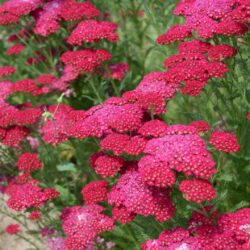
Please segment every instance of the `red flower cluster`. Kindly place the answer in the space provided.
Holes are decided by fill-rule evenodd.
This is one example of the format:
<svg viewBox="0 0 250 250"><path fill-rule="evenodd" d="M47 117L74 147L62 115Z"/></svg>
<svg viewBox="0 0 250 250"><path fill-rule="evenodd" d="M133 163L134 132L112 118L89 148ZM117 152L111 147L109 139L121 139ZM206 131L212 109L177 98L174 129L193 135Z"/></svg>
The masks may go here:
<svg viewBox="0 0 250 250"><path fill-rule="evenodd" d="M0 103L0 139L2 143L8 146L13 147L17 147L20 143L28 134L28 129L24 126L34 124L38 118L41 114L40 108L35 108L19 109L8 104L1 100ZM2 97L5 98L13 90L9 89L10 90L3 90ZM8 86L10 87L13 85L11 84Z"/></svg>
<svg viewBox="0 0 250 250"><path fill-rule="evenodd" d="M125 208L129 213L142 215L147 216L155 216L156 219L160 221L165 221L171 218L175 210L170 200L169 193L166 189L162 189L154 187L147 186L142 179L138 171L134 170L129 170L121 176L116 184L112 188L108 196L108 202L112 205L119 208L121 206Z"/></svg>
<svg viewBox="0 0 250 250"><path fill-rule="evenodd" d="M36 184L38 184L36 180L31 180L24 184L10 183L6 189L6 193L9 197L8 201L7 202L8 207L13 209L17 211L22 211L28 208L35 207L41 207L44 203L53 198L55 198L60 194L53 189L53 195L50 194L52 194L52 190L48 189L42 190L43 189Z"/></svg>
<svg viewBox="0 0 250 250"><path fill-rule="evenodd" d="M7 146L12 147L18 147L19 145L24 139L28 134L29 132L27 128L18 126L13 126L6 129L0 128L0 138L2 143Z"/></svg>
<svg viewBox="0 0 250 250"><path fill-rule="evenodd" d="M139 162L139 171L145 181L149 184L159 186L172 186L175 182L173 171L183 172L188 176L195 176L199 178L209 179L216 171L214 167L215 163L212 159L210 153L206 150L206 146L203 140L199 136L195 128L190 126L177 127L176 125L167 127L167 132L165 136L155 139L149 140L144 151L147 155L142 158ZM188 132L189 129L194 129L194 132ZM161 175L163 171L164 175Z"/></svg>
<svg viewBox="0 0 250 250"><path fill-rule="evenodd" d="M131 132L139 128L141 124L143 114L141 109L137 105L129 104L123 104L125 105L105 104L97 106L90 109L86 112L80 111L76 111L69 107L65 108L64 109L65 105L60 105L54 117L53 122L49 120L42 129L44 134L43 139L47 142L55 144L59 143L65 140L69 137L79 138L83 139L91 136L100 138L104 133L108 133L112 129L118 132ZM52 111L56 107L51 107L48 111Z"/></svg>
<svg viewBox="0 0 250 250"><path fill-rule="evenodd" d="M171 83L166 80L164 73L160 72L154 72L145 76L139 84L134 90L123 93L123 97L129 101L129 102L136 103L145 111L149 113L156 114L161 114L166 112L166 99L170 99L174 97L174 95L179 85L176 81Z"/></svg>
<svg viewBox="0 0 250 250"><path fill-rule="evenodd" d="M38 8L42 3L42 1L40 0L28 0L30 1L22 0L9 0L1 5L0 8L0 24L2 25L6 25L19 22L20 17L21 17L28 14L32 11Z"/></svg>
<svg viewBox="0 0 250 250"><path fill-rule="evenodd" d="M205 201L209 201L215 198L216 197L216 193L212 186L212 184L207 181L203 180L197 180L185 180L180 183L179 188L183 195L186 200L191 201L198 203L200 203L205 200Z"/></svg>
<svg viewBox="0 0 250 250"><path fill-rule="evenodd" d="M114 176L122 167L124 163L124 160L121 158L115 156L111 156L100 153L96 153L98 154L93 155L91 159L91 167L93 167L96 173L100 175L104 178L109 177L114 177Z"/></svg>
<svg viewBox="0 0 250 250"><path fill-rule="evenodd" d="M188 37L191 37L192 33L191 33L189 28L183 25L178 24L173 26L166 32L166 33L162 35L157 38L157 43L162 44L168 44L173 43L179 41L181 41Z"/></svg>
<svg viewBox="0 0 250 250"><path fill-rule="evenodd" d="M116 42L118 39L118 35L114 33L118 26L114 23L106 21L87 20L83 20L85 21L80 22L76 28L73 31L69 37L68 36L67 42L72 45L81 45L83 41L89 43L93 43L98 42L103 39L105 39L109 41L110 42Z"/></svg>
<svg viewBox="0 0 250 250"><path fill-rule="evenodd" d="M209 123L202 121L192 122L188 125L167 125L158 115L166 113L166 100L172 99L177 91L193 96L198 95L211 78L223 78L228 69L222 61L233 57L236 51L233 47L225 44L215 45L199 40L180 43L177 54L165 59L166 72L153 72L145 76L134 90L123 93L121 98L111 97L102 104L93 107L86 111L76 110L65 104L46 106L42 128L36 123L41 114L41 107L34 108L29 104L23 104L15 107L5 103L5 99L10 95L19 92L30 94L34 97L57 91L62 92L65 97L70 83L82 74L102 74L106 79L122 80L130 67L125 63L108 64L103 70L102 66L113 57L107 50L101 49L85 48L78 50L74 48L62 54L58 63L53 69L62 72L57 79L55 72L38 76L37 79L24 79L14 83L6 81L0 83L0 138L3 143L10 146L18 146L28 133L27 125L36 125L46 143L57 144L65 141L69 138L83 139L89 137L100 138L100 152L94 154L90 159L90 166L103 178L119 175L116 183L108 192L108 182L101 180L92 182L83 187L82 194L86 207L76 206L64 209L61 218L63 230L67 237L65 241L66 249L75 250L92 248L97 235L108 230L112 230L114 221L125 223L132 221L137 215L154 216L156 220L163 222L173 217L175 209L170 196L182 176L179 188L186 200L198 203L210 201L217 195L209 180L216 171L215 164L201 136L210 130ZM74 0L52 0L48 1L32 0L11 0L0 6L0 24L16 23L21 16L31 13L33 17L29 25L35 24L34 32L45 37L60 30L60 21L81 21L74 26L67 25L67 29L74 29L67 40L68 46L99 42L104 39L112 43L118 41L117 25L108 21L94 20L82 20L96 17L101 13L89 2L78 2ZM158 240L150 240L143 244L142 249L166 250L183 249L199 250L222 249L240 249L249 243L249 209L243 209L234 214L229 213L222 216L214 223L215 215L210 218L193 215L188 229L177 228L173 230L162 232ZM202 38L210 38L217 34L222 34L227 36L244 34L248 28L245 24L249 21L249 0L182 0L174 12L185 17L187 22L183 25L175 25L157 39L158 44L166 44L186 40L195 30ZM24 153L19 158L17 165L20 171L25 171L7 186L6 192L9 196L8 206L18 211L42 207L45 202L58 196L58 192L52 188L42 189L37 180L31 180L30 171L39 169L43 166L36 153ZM211 134L210 142L218 151L237 152L240 147L234 134L217 131ZM103 214L104 208L95 203L105 201L112 205L112 219ZM31 64L48 60L41 52L37 51L33 57L27 60ZM0 67L0 78L15 73L15 68L10 66ZM7 54L18 54L23 48L21 44L16 44L8 50ZM19 36L25 38L30 35L26 32L19 31L18 35L10 37L9 41L19 41ZM40 211L34 211L29 215L29 219L40 219ZM201 213L210 215L208 208ZM58 52L51 50L53 56Z"/></svg>
<svg viewBox="0 0 250 250"><path fill-rule="evenodd" d="M125 224L131 222L135 218L136 214L132 212L129 212L126 208L121 205L121 206L118 207L114 206L112 210L112 218L116 221L120 223Z"/></svg>
<svg viewBox="0 0 250 250"><path fill-rule="evenodd" d="M35 153L23 153L19 158L16 164L17 165L19 170L21 171L28 172L32 170L36 171L43 167L43 163L39 160L38 155Z"/></svg>
<svg viewBox="0 0 250 250"><path fill-rule="evenodd" d="M209 131L210 129L210 127L208 123L204 121L194 121L189 123L190 126L194 126L197 130L199 133L203 134Z"/></svg>
<svg viewBox="0 0 250 250"><path fill-rule="evenodd" d="M14 74L16 72L16 68L12 66L3 66L1 67L0 68L0 78Z"/></svg>
<svg viewBox="0 0 250 250"><path fill-rule="evenodd" d="M149 240L144 243L141 248L144 250L172 250L179 249L202 250L229 249L249 249L249 236L250 214L249 208L244 208L239 210L235 213L227 213L219 217L215 225L213 225L210 223L197 223L196 226L192 226L188 229L180 228L180 227L170 230L163 231L159 236L158 240ZM200 214L201 218L206 216Z"/></svg>
<svg viewBox="0 0 250 250"><path fill-rule="evenodd" d="M84 50L72 51L65 52L60 58L63 63L68 66L72 66L72 71L77 74L83 73L92 72L98 67L100 67L103 62L111 59L111 55L108 51L99 49L100 50L85 49Z"/></svg>
<svg viewBox="0 0 250 250"><path fill-rule="evenodd" d="M185 34L187 38L189 34L186 34L186 30L192 32L197 31L199 36L203 38L212 38L216 35L222 35L226 36L241 35L247 32L248 28L245 23L249 22L249 1L243 0L242 1L236 0L196 0L188 1L184 0L179 3L174 11L175 14L184 16L186 18L186 22L184 26L187 29L182 32L184 38Z"/></svg>
<svg viewBox="0 0 250 250"><path fill-rule="evenodd" d="M93 204L101 201L105 201L107 200L107 196L108 190L107 191L108 184L106 181L102 180L98 181L93 181L84 186L81 192L83 196L83 199L86 205Z"/></svg>
<svg viewBox="0 0 250 250"><path fill-rule="evenodd" d="M47 36L58 31L60 27L59 20L63 19L67 21L72 20L76 20L80 19L84 17L87 18L97 17L100 13L94 6L93 4L89 2L79 3L74 0L54 0L49 2L45 3L42 10L37 10L37 13L35 13L35 17L36 21L34 32L43 36Z"/></svg>
<svg viewBox="0 0 250 250"><path fill-rule="evenodd" d="M143 152L145 146L147 142L147 140L142 137L138 136L134 136L130 138L131 137L126 134L120 134L112 133L107 136L101 141L100 146L102 150L112 151L115 155L119 155L123 154L134 155L136 156Z"/></svg>
<svg viewBox="0 0 250 250"><path fill-rule="evenodd" d="M20 225L18 224L10 224L5 228L5 232L11 235L20 233L21 232Z"/></svg>
<svg viewBox="0 0 250 250"><path fill-rule="evenodd" d="M77 206L64 209L62 213L61 218L63 224L62 227L66 236L67 234L66 243L67 249L75 250L82 249L87 249L88 244L92 244L96 236L101 233L113 229L113 220L105 215L103 213L104 208L98 205L90 205L83 207Z"/></svg>
<svg viewBox="0 0 250 250"><path fill-rule="evenodd" d="M7 50L6 54L7 52L7 55L17 55L21 53L24 49L25 48L23 44L16 44L12 46Z"/></svg>
<svg viewBox="0 0 250 250"><path fill-rule="evenodd" d="M210 136L210 138L209 143L215 147L218 151L226 152L227 153L231 153L236 152L240 150L240 146L238 143L237 139L234 134L233 134L229 132L219 131L214 131Z"/></svg>
<svg viewBox="0 0 250 250"><path fill-rule="evenodd" d="M28 219L31 220L39 220L40 219L42 215L41 212L37 210L38 211L34 210L36 211L33 211L29 214Z"/></svg>
<svg viewBox="0 0 250 250"><path fill-rule="evenodd" d="M223 78L225 73L227 72L227 68L225 64L221 62L216 62L227 58L232 57L234 53L234 49L227 45L219 45L213 46L207 43L197 40L194 41L186 42L180 45L178 49L179 50L179 54L171 56L165 60L164 65L168 69L164 76L167 81L170 82L181 83L185 82L182 92L191 96L197 96L201 92L203 88L212 77L216 78L220 77Z"/></svg>

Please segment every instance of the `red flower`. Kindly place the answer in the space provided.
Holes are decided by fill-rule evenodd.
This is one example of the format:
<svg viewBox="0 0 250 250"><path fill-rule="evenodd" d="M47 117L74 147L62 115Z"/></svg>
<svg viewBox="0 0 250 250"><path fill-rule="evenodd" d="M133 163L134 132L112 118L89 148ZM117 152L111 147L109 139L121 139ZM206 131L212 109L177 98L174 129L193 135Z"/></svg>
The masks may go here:
<svg viewBox="0 0 250 250"><path fill-rule="evenodd" d="M138 164L139 168L139 172L144 182L148 184L149 185L159 187L164 187L168 186L170 187L175 184L176 181L175 174L171 169L169 164L168 163L160 162L155 161L154 157L150 156L146 156L142 157Z"/></svg>
<svg viewBox="0 0 250 250"><path fill-rule="evenodd" d="M192 41L182 42L183 43L179 44L178 49L179 53L207 53L208 51L212 46L210 43L204 42L200 40L190 40Z"/></svg>
<svg viewBox="0 0 250 250"><path fill-rule="evenodd" d="M220 151L228 153L238 152L240 150L240 146L235 135L229 132L219 131L214 131L210 136L210 138L209 143L215 147L218 151Z"/></svg>
<svg viewBox="0 0 250 250"><path fill-rule="evenodd" d="M173 43L175 42L184 40L186 38L191 36L192 35L189 28L188 27L183 25L178 24L173 26L169 29L168 29L166 33L162 35L157 38L156 42L160 44L168 44Z"/></svg>
<svg viewBox="0 0 250 250"><path fill-rule="evenodd" d="M216 171L214 167L215 163L212 159L212 157L206 149L205 141L198 136L198 131L193 126L175 125L167 128L166 136L159 138L149 140L144 150L148 157L143 157L139 162L139 171L144 178L152 178L148 180L150 181L155 178L154 182L158 186L172 185L174 180L174 174L169 170L174 170L178 172L183 172L189 176L196 175L194 176L209 179ZM166 175L167 176L161 174L161 169Z"/></svg>
<svg viewBox="0 0 250 250"><path fill-rule="evenodd" d="M62 0L56 0L46 3L43 7L43 9L35 13L35 18L36 22L35 26L34 33L41 35L45 37L49 35L58 31L60 27L59 23L61 6Z"/></svg>
<svg viewBox="0 0 250 250"><path fill-rule="evenodd" d="M234 48L230 46L225 44L220 44L222 45L217 45L210 48L208 52L208 58L212 61L221 61L227 58L229 58L233 57L234 53Z"/></svg>
<svg viewBox="0 0 250 250"><path fill-rule="evenodd" d="M35 153L23 153L19 158L16 164L17 165L19 170L21 171L25 171L30 172L28 171L34 170L36 171L43 167L43 163L39 160L38 155Z"/></svg>
<svg viewBox="0 0 250 250"><path fill-rule="evenodd" d="M76 206L69 208L65 208L62 213L61 220L62 218L62 225L64 232L67 236L66 242L66 246L70 249L75 250L82 249L86 249L87 244L92 244L97 235L108 230L113 230L113 220L105 215L103 213L104 208L98 205L89 205L85 207Z"/></svg>
<svg viewBox="0 0 250 250"><path fill-rule="evenodd" d="M130 222L134 220L135 214L128 211L125 207L121 206L119 207L113 207L112 212L112 218L116 221L120 223L125 224Z"/></svg>
<svg viewBox="0 0 250 250"><path fill-rule="evenodd" d="M97 50L87 49L83 49L85 50L71 51L70 51L63 53L60 59L62 62L68 66L71 66L73 71L77 74L92 72L97 68L101 66L103 62L111 59L111 55L108 51L99 49Z"/></svg>
<svg viewBox="0 0 250 250"><path fill-rule="evenodd" d="M124 163L124 162L123 158L120 158L115 156L111 156L103 154L100 154L94 161L92 166L97 174L101 175L103 178L110 177L114 177L114 176L122 167Z"/></svg>
<svg viewBox="0 0 250 250"><path fill-rule="evenodd" d="M72 45L81 45L83 41L89 43L99 42L100 40L105 39L111 42L116 42L118 39L118 34L114 33L117 28L117 24L111 22L105 21L88 20L84 20L75 28L69 37L68 36L67 42Z"/></svg>
<svg viewBox="0 0 250 250"><path fill-rule="evenodd" d="M14 127L10 127L4 131L6 132L2 138L2 143L10 147L18 147L22 140L27 136L29 131L28 130L27 128L18 126L12 126Z"/></svg>
<svg viewBox="0 0 250 250"><path fill-rule="evenodd" d="M61 5L60 15L64 20L69 21L76 20L80 19L84 17L88 18L92 18L100 15L100 11L94 7L93 3L86 1L82 2L78 2L74 0L66 0L68 1L63 1Z"/></svg>
<svg viewBox="0 0 250 250"><path fill-rule="evenodd" d="M208 122L202 121L194 121L189 123L190 126L194 126L197 130L198 132L202 134L208 132L210 130L210 126L209 126Z"/></svg>
<svg viewBox="0 0 250 250"><path fill-rule="evenodd" d="M107 191L108 184L106 181L102 180L98 181L93 181L84 186L81 192L83 197L83 199L86 205L93 204L101 201L105 201L107 200L107 196L108 190Z"/></svg>
<svg viewBox="0 0 250 250"><path fill-rule="evenodd" d="M197 180L199 179L195 180L185 180L180 183L179 188L183 195L186 200L191 201L198 203L200 203L203 201L209 201L215 198L216 196L216 192L213 188L211 183L207 181L203 180Z"/></svg>
<svg viewBox="0 0 250 250"><path fill-rule="evenodd" d="M18 224L9 224L5 229L6 233L10 234L11 235L17 234L21 232L20 225Z"/></svg>
<svg viewBox="0 0 250 250"><path fill-rule="evenodd" d="M0 78L10 75L14 74L16 72L16 68L12 66L4 66L0 67Z"/></svg>
<svg viewBox="0 0 250 250"><path fill-rule="evenodd" d="M23 44L16 44L12 46L7 50L7 55L17 55L21 53L24 49L25 48Z"/></svg>
<svg viewBox="0 0 250 250"><path fill-rule="evenodd" d="M40 219L42 214L41 213L40 211L36 210L37 211L33 211L29 214L28 219L33 220L39 220Z"/></svg>
<svg viewBox="0 0 250 250"><path fill-rule="evenodd" d="M137 171L133 170L130 170L121 176L115 186L112 187L111 191L108 195L108 202L112 205L117 207L121 206L125 207L127 211L131 213L138 214L146 216L155 216L156 219L162 222L168 220L172 217L175 210L171 202L168 191L165 189L161 189L147 186L142 179Z"/></svg>
<svg viewBox="0 0 250 250"><path fill-rule="evenodd" d="M100 147L102 150L106 150L111 151L116 155L120 155L124 153L124 149L128 143L130 139L130 138L127 134L123 134L111 133L103 139L100 143Z"/></svg>
<svg viewBox="0 0 250 250"><path fill-rule="evenodd" d="M162 246L166 246L166 247L171 245L175 243L178 243L188 238L189 238L189 231L186 230L180 227L178 227L171 230L166 230L162 232L159 236L159 242Z"/></svg>
<svg viewBox="0 0 250 250"><path fill-rule="evenodd" d="M13 209L17 211L22 211L28 208L35 207L40 207L48 200L42 189L38 187L36 181L35 183L31 180L24 184L9 184L9 185L8 189L12 191L8 191L7 189L6 193L10 196L7 202L8 207Z"/></svg>
<svg viewBox="0 0 250 250"><path fill-rule="evenodd" d="M186 82L184 86L181 90L183 94L186 94L190 96L198 96L200 94L207 83L206 81L202 82L202 81L193 80L190 80L186 81Z"/></svg>
<svg viewBox="0 0 250 250"><path fill-rule="evenodd" d="M16 182L19 184L23 184L27 182L31 177L30 173L28 172L24 172L24 173L16 177Z"/></svg>
<svg viewBox="0 0 250 250"><path fill-rule="evenodd" d="M168 127L167 124L160 120L155 119L150 121L149 121L143 124L143 125L138 131L138 133L142 135L142 136L147 138L154 137L160 137L166 134L167 128Z"/></svg>

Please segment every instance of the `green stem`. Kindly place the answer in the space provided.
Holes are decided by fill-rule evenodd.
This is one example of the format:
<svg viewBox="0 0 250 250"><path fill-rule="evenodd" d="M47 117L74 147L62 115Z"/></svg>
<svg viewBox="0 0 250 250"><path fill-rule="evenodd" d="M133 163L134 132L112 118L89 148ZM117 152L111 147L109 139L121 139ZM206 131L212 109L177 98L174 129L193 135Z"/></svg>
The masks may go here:
<svg viewBox="0 0 250 250"><path fill-rule="evenodd" d="M93 82L90 80L89 82L97 98L99 103L101 104L103 101L100 95Z"/></svg>
<svg viewBox="0 0 250 250"><path fill-rule="evenodd" d="M20 234L17 234L18 237L24 240L30 244L34 247L35 247L36 250L40 250L40 249L36 244L26 237Z"/></svg>

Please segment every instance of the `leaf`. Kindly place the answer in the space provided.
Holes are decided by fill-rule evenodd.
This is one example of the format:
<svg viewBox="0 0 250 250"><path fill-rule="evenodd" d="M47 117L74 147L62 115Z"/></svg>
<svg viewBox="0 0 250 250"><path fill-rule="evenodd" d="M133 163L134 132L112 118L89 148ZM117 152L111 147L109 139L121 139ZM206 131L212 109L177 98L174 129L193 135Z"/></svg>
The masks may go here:
<svg viewBox="0 0 250 250"><path fill-rule="evenodd" d="M233 181L234 178L232 178L234 177L228 174L224 174L222 175L216 179L221 180L222 180L226 182L230 182Z"/></svg>
<svg viewBox="0 0 250 250"><path fill-rule="evenodd" d="M74 164L69 162L70 163L65 163L57 165L57 170L61 172L68 171L73 172L77 172L77 169L76 169Z"/></svg>
<svg viewBox="0 0 250 250"><path fill-rule="evenodd" d="M67 189L60 185L55 185L56 190L60 193L60 196L59 196L62 201L66 201L68 203L74 203L75 199L74 195L71 194L68 189Z"/></svg>

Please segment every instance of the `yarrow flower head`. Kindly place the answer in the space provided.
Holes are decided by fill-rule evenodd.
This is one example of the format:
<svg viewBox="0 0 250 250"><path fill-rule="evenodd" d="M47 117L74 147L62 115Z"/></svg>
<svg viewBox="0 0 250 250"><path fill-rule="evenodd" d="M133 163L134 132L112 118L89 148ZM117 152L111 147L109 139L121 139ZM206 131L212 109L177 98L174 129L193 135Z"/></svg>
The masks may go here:
<svg viewBox="0 0 250 250"><path fill-rule="evenodd" d="M116 42L118 39L118 35L114 32L117 28L117 24L106 21L86 20L85 20L78 24L78 25L73 31L69 37L68 36L67 42L72 45L81 45L82 42L92 43L97 42L103 39L105 39L109 41L110 42Z"/></svg>
<svg viewBox="0 0 250 250"><path fill-rule="evenodd" d="M16 72L16 68L12 66L4 66L0 67L0 78L10 75L14 74Z"/></svg>
<svg viewBox="0 0 250 250"><path fill-rule="evenodd" d="M26 47L22 44L16 44L12 46L7 50L6 54L7 52L7 55L16 55L20 54L24 49Z"/></svg>
<svg viewBox="0 0 250 250"><path fill-rule="evenodd" d="M108 195L108 202L112 205L117 207L121 206L125 207L128 212L141 215L148 216L155 216L156 219L162 222L168 220L172 217L175 210L173 206L169 197L169 192L166 190L147 186L141 178L139 173L135 170L130 170L123 174L119 179L116 185L112 187L111 191Z"/></svg>
<svg viewBox="0 0 250 250"><path fill-rule="evenodd" d="M63 1L61 4L60 15L64 20L69 21L78 20L84 18L84 17L89 19L90 18L96 17L100 15L100 12L91 2L87 1L82 2L78 2L75 0L66 0L68 1Z"/></svg>
<svg viewBox="0 0 250 250"><path fill-rule="evenodd" d="M10 147L14 147L15 148L19 146L20 144L26 137L29 133L29 131L27 128L19 126L12 126L6 129L1 129L0 138L3 144Z"/></svg>
<svg viewBox="0 0 250 250"><path fill-rule="evenodd" d="M108 184L107 182L103 180L98 180L100 181L93 181L84 186L81 192L83 197L83 199L86 205L93 204L94 204L98 202L105 201L107 200L107 195L108 191L107 186L108 188Z"/></svg>
<svg viewBox="0 0 250 250"><path fill-rule="evenodd" d="M218 45L211 47L208 51L208 56L209 60L214 61L221 61L227 58L229 58L233 57L234 53L235 53L234 48L230 46L225 44L220 44L222 45Z"/></svg>
<svg viewBox="0 0 250 250"><path fill-rule="evenodd" d="M138 104L142 109L148 113L158 115L166 112L166 99L170 99L173 98L176 91L179 85L176 81L173 83L169 83L166 79L164 73L160 72L154 72L145 76L138 86L134 90L123 93L123 98L127 99L129 102Z"/></svg>
<svg viewBox="0 0 250 250"><path fill-rule="evenodd" d="M132 212L130 212L124 207L122 206L116 207L117 206L113 207L112 212L112 218L116 221L120 223L125 224L131 222L135 217L137 215Z"/></svg>
<svg viewBox="0 0 250 250"><path fill-rule="evenodd" d="M229 132L219 131L214 131L210 136L210 138L209 143L215 147L218 151L220 151L228 153L238 152L240 149L240 145L238 144L237 137L233 134Z"/></svg>
<svg viewBox="0 0 250 250"><path fill-rule="evenodd" d="M30 1L24 0L10 0L8 1L3 3L0 7L0 24L2 25L6 25L19 22L20 17L21 17L28 14L32 11L39 7L39 5L43 2L40 0L28 0Z"/></svg>
<svg viewBox="0 0 250 250"><path fill-rule="evenodd" d="M48 195L48 193L49 189L42 190L42 188L37 185L37 181L35 180L31 180L24 184L20 184L10 183L6 190L6 192L9 196L9 198L7 202L8 207L13 209L17 211L22 211L28 208L35 207L40 207L47 201L51 198L55 198Z"/></svg>
<svg viewBox="0 0 250 250"><path fill-rule="evenodd" d="M189 28L183 25L178 24L173 26L166 32L166 33L158 37L156 41L160 44L168 44L173 43L175 42L184 40L186 38L191 36L191 33Z"/></svg>
<svg viewBox="0 0 250 250"><path fill-rule="evenodd" d="M98 153L92 156L92 166L97 174L101 175L103 178L110 177L114 177L114 176L122 167L124 163L124 162L123 158L120 158L116 156L111 156L100 153Z"/></svg>
<svg viewBox="0 0 250 250"><path fill-rule="evenodd" d="M183 195L186 200L191 201L198 203L200 203L205 200L205 201L209 201L215 198L216 197L216 193L214 189L213 188L211 183L205 180L200 180L196 179L198 180L185 180L180 183L179 188Z"/></svg>
<svg viewBox="0 0 250 250"><path fill-rule="evenodd" d="M36 210L34 211L33 211L29 214L28 219L31 220L39 220L40 219L42 215L40 211Z"/></svg>
<svg viewBox="0 0 250 250"><path fill-rule="evenodd" d="M19 170L21 171L28 172L32 170L34 170L36 171L43 167L43 163L39 160L38 155L35 153L23 153L19 158L16 164L17 164Z"/></svg>
<svg viewBox="0 0 250 250"><path fill-rule="evenodd" d="M81 249L86 249L86 246L92 243L98 234L113 229L113 220L105 215L103 213L104 208L98 205L89 205L85 207L76 206L64 209L62 213L61 218L63 225L62 225L64 232L67 236L66 241L66 246L70 249L74 250Z"/></svg>
<svg viewBox="0 0 250 250"><path fill-rule="evenodd" d="M107 150L112 151L116 155L120 155L125 153L129 155L133 155L136 156L143 152L144 149L147 142L148 141L144 138L140 136L136 136L130 137L126 134L121 134L111 133L101 141L100 145L102 150Z"/></svg>
<svg viewBox="0 0 250 250"><path fill-rule="evenodd" d="M21 231L20 225L18 224L10 224L5 228L5 232L11 235L20 233Z"/></svg>
<svg viewBox="0 0 250 250"><path fill-rule="evenodd" d="M198 132L195 127L191 126L177 125L167 127L166 135L162 137L149 140L144 150L145 155L139 162L139 171L142 177L149 183L158 186L173 185L175 181L175 175L173 171L182 172L189 176L194 176L209 179L216 171L214 167L215 163L206 148L205 142L199 137ZM162 175L162 170L166 174Z"/></svg>
<svg viewBox="0 0 250 250"><path fill-rule="evenodd" d="M203 134L209 131L210 130L210 126L209 126L208 122L204 121L194 121L189 123L190 126L194 126L200 134Z"/></svg>
<svg viewBox="0 0 250 250"><path fill-rule="evenodd" d="M244 24L248 22L248 20L246 8L245 1L240 2L235 0L221 0L217 1L211 0L206 1L200 0L193 0L189 1L180 1L176 8L174 12L177 15L183 15L186 19L185 27L191 31L197 31L198 35L203 38L213 38L215 34L229 36L237 35L241 35L248 31L248 27Z"/></svg>
<svg viewBox="0 0 250 250"><path fill-rule="evenodd" d="M71 51L64 52L60 59L65 64L72 67L73 71L79 74L81 73L92 72L98 67L100 67L102 63L103 62L111 59L111 55L108 51L100 49L96 50L88 49L83 49L85 50Z"/></svg>
<svg viewBox="0 0 250 250"><path fill-rule="evenodd" d="M143 125L138 131L138 133L142 135L143 137L150 138L155 138L160 137L164 135L166 135L167 129L167 124L160 120L156 119L149 121L143 124Z"/></svg>

